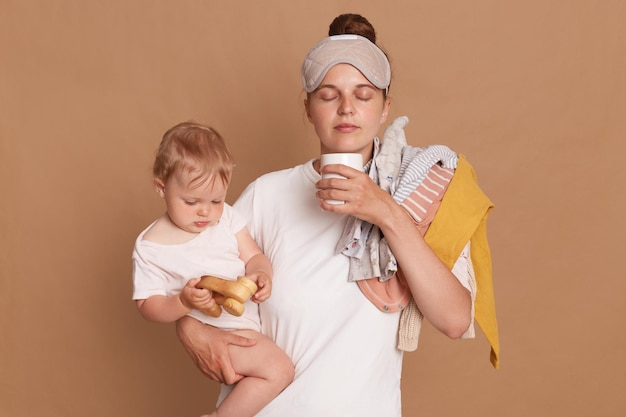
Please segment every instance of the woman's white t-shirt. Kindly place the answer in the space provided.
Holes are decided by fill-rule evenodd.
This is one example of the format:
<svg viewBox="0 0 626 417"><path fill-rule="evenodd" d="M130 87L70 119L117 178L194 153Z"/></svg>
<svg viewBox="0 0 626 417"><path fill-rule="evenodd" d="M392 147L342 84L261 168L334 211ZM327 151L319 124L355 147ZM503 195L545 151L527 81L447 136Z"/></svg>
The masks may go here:
<svg viewBox="0 0 626 417"><path fill-rule="evenodd" d="M272 296L259 306L262 331L279 345L294 362L296 371L295 380L257 415L267 417L399 417L401 413L400 380L403 354L396 347L400 313L383 313L367 300L354 282L348 282L349 261L345 255L335 253L335 246L343 230L347 216L322 211L316 198L314 185L320 178L310 162L290 169L264 175L250 185L235 204L235 209L247 218L250 232L272 263L274 271ZM228 392L228 387L223 386L221 398Z"/></svg>

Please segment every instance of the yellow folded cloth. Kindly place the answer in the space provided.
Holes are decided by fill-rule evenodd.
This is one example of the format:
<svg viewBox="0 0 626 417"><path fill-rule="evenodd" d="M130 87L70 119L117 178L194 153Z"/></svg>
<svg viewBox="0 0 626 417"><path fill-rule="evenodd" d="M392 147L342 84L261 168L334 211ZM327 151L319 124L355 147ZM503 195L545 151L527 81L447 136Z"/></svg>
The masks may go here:
<svg viewBox="0 0 626 417"><path fill-rule="evenodd" d="M425 236L425 240L446 266L451 269L460 255L466 243L470 241L471 258L476 277L477 289L475 303L475 320L485 335L491 347L490 360L495 369L499 368L499 359L500 349L495 307L495 302L492 273L491 254L487 240L486 223L489 212L494 205L478 186L475 171L463 155L459 155L459 161L453 178L437 212Z"/></svg>

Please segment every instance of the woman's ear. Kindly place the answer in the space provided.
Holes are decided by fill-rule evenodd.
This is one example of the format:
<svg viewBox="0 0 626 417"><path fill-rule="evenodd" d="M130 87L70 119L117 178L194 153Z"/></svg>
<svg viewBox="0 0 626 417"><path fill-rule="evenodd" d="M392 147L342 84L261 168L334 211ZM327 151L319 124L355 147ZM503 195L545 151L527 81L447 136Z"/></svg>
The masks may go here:
<svg viewBox="0 0 626 417"><path fill-rule="evenodd" d="M153 181L153 183L155 190L157 193L161 198L164 198L164 190L165 186L162 180L158 179L159 178L154 178Z"/></svg>
<svg viewBox="0 0 626 417"><path fill-rule="evenodd" d="M310 107L308 99L304 99L304 105L307 117L310 122L312 122L312 120L310 112Z"/></svg>
<svg viewBox="0 0 626 417"><path fill-rule="evenodd" d="M391 100L388 98L386 98L384 103L383 106L383 110L381 116L381 123L384 123L387 119L388 115L391 105Z"/></svg>

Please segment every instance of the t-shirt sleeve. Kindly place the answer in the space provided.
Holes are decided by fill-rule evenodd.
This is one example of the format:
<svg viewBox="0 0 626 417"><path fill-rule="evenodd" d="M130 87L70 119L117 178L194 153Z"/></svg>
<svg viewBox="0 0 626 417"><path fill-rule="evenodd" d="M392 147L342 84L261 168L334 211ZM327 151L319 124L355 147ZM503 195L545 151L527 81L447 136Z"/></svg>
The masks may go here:
<svg viewBox="0 0 626 417"><path fill-rule="evenodd" d="M166 275L164 271L159 268L152 260L155 255L149 246L143 245L141 241L138 241L135 246L132 257L133 263L133 300L145 299L154 295L166 295Z"/></svg>
<svg viewBox="0 0 626 417"><path fill-rule="evenodd" d="M255 181L254 183L249 184L234 204L233 207L237 213L245 219L248 229L253 237L255 236L255 231L256 229L253 221L253 205L254 197Z"/></svg>
<svg viewBox="0 0 626 417"><path fill-rule="evenodd" d="M223 218L227 221L229 230L235 235L239 232L245 227L247 226L247 222L245 217L235 209L233 207L226 205L224 214Z"/></svg>

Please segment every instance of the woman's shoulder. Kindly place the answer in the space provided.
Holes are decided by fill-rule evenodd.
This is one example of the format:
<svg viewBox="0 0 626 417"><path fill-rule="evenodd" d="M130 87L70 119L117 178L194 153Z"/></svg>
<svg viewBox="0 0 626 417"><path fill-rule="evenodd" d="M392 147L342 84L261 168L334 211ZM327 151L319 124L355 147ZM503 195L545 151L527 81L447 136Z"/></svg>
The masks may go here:
<svg viewBox="0 0 626 417"><path fill-rule="evenodd" d="M301 176L307 171L309 165L312 167L312 159L303 164L297 165L292 167L270 172L262 175L256 179L253 183L260 184L271 184L279 182L288 181Z"/></svg>
<svg viewBox="0 0 626 417"><path fill-rule="evenodd" d="M275 199L271 197L285 193L291 194L296 191L300 191L315 181L312 177L311 171L317 175L312 167L312 160L303 164L292 167L263 174L247 186L235 203L235 208L247 212L240 207L251 206L253 201L259 199L265 202Z"/></svg>

